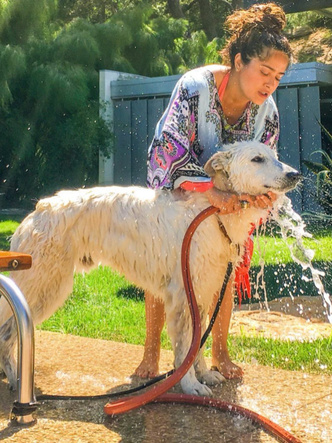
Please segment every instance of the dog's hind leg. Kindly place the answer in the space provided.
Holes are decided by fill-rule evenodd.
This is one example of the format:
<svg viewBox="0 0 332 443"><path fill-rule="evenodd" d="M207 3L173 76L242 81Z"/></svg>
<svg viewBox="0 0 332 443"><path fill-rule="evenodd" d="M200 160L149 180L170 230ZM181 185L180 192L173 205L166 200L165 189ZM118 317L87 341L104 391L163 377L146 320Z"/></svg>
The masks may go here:
<svg viewBox="0 0 332 443"><path fill-rule="evenodd" d="M58 255L49 253L41 259L35 259L32 268L26 271L13 273L12 277L22 292L29 306L33 319L34 325L39 324L50 317L54 312L62 306L72 291L74 279L74 266L73 259L68 259L66 254Z"/></svg>
<svg viewBox="0 0 332 443"><path fill-rule="evenodd" d="M71 262L65 262L61 259L61 267L56 259L45 261L45 265L38 267L36 259L34 265L30 270L24 271L17 271L13 276L17 285L19 286L29 305L34 324L40 323L51 316L64 302L71 292L73 285L73 266ZM0 300L0 366L7 376L11 389L16 389L17 379L16 359L14 355L15 345L17 337L16 325L8 304L6 300Z"/></svg>
<svg viewBox="0 0 332 443"><path fill-rule="evenodd" d="M0 328L0 367L4 372L7 378L9 383L10 389L16 390L17 386L17 365L16 360L14 355L16 339L17 339L16 323L14 317L12 317L4 323Z"/></svg>

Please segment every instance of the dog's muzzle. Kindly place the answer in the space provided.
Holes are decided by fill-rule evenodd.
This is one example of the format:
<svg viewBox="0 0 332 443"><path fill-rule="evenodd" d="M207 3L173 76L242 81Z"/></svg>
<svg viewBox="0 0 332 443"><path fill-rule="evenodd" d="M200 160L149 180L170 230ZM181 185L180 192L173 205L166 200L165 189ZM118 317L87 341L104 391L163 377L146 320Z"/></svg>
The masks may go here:
<svg viewBox="0 0 332 443"><path fill-rule="evenodd" d="M288 172L286 175L287 180L291 183L295 183L293 184L295 185L302 180L303 180L303 175L297 171L291 171L293 172Z"/></svg>

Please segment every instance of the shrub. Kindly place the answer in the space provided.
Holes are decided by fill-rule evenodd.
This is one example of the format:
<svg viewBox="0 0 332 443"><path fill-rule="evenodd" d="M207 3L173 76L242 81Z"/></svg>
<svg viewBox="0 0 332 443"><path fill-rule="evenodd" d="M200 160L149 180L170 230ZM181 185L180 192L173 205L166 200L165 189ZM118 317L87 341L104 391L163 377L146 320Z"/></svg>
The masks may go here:
<svg viewBox="0 0 332 443"><path fill-rule="evenodd" d="M317 150L313 154L317 153L321 154L323 158L323 162L319 163L308 160L304 160L303 162L308 169L316 175L316 197L318 202L322 207L327 214L332 215L332 160L329 154L324 150ZM321 126L328 139L330 144L332 144L332 136L322 124Z"/></svg>

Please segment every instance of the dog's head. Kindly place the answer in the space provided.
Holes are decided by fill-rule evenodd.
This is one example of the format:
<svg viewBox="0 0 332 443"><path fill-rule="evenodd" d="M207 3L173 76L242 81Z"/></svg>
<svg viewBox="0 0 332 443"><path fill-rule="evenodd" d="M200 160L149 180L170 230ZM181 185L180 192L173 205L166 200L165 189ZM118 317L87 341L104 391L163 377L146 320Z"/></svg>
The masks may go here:
<svg viewBox="0 0 332 443"><path fill-rule="evenodd" d="M213 155L207 162L205 166L205 170L212 179L215 187L221 190L254 195L263 194L272 191L277 194L286 192L296 187L297 183L301 180L301 174L297 171L289 166L279 161L274 151L264 144L257 142L242 142L228 145L224 151L220 151Z"/></svg>

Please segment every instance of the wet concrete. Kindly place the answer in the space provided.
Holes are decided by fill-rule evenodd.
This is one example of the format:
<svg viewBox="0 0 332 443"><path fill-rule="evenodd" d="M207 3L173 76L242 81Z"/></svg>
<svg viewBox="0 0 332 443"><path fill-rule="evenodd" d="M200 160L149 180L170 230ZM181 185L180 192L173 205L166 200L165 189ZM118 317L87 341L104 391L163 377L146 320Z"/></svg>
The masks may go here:
<svg viewBox="0 0 332 443"><path fill-rule="evenodd" d="M222 442L246 443L251 442L275 442L273 438L244 419L208 408L179 405L148 405L143 408L115 417L105 416L102 409L107 400L89 401L71 401L43 402L36 413L37 424L30 428L20 429L8 425L8 417L16 395L8 390L7 380L3 379L0 383L0 440L12 442L99 442L162 443L195 442L199 443ZM243 382L228 381L213 391L215 397L244 406L269 418L293 433L305 443L332 442L332 377L279 370L253 364L244 366L245 374ZM143 348L138 346L84 338L54 333L36 331L36 368L35 379L37 395L48 393L54 394L91 395L118 390L137 384L139 380L129 377L143 356ZM162 351L161 372L169 370L172 366L172 352Z"/></svg>

